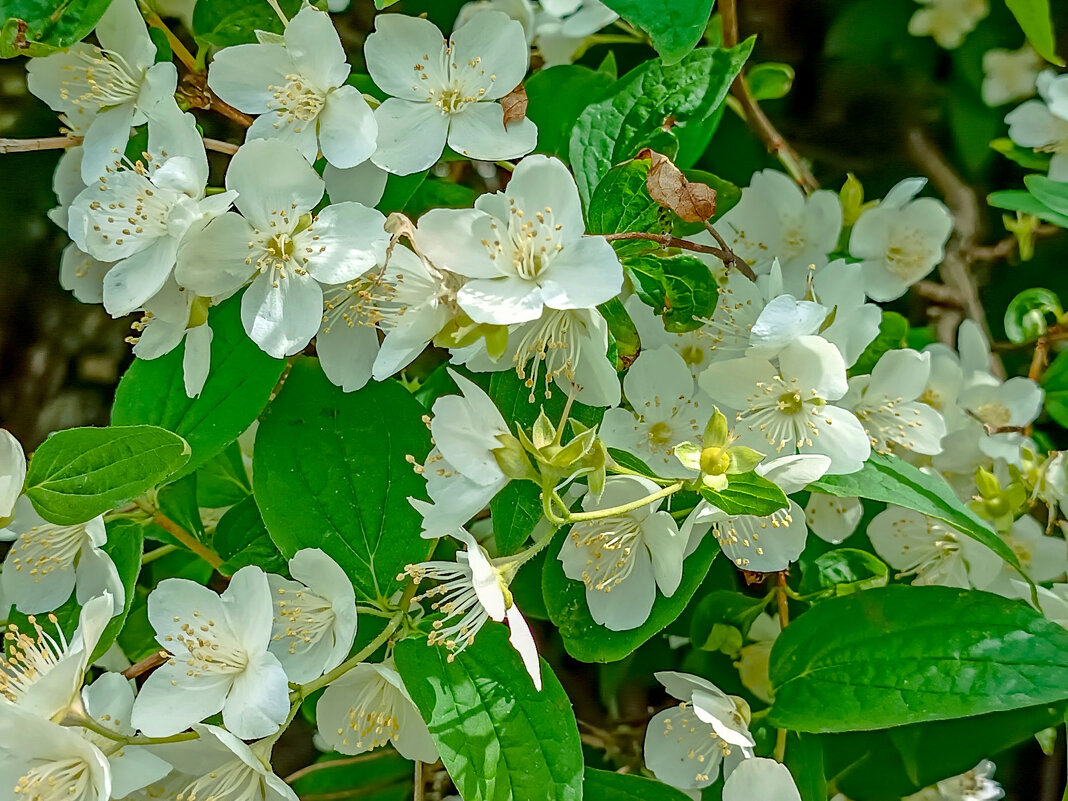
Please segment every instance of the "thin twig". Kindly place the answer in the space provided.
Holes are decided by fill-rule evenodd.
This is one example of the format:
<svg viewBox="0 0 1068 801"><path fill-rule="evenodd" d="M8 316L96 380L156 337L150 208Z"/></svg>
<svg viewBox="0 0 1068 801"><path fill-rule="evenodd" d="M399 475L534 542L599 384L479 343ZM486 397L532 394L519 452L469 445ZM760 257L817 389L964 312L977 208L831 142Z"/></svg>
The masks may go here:
<svg viewBox="0 0 1068 801"><path fill-rule="evenodd" d="M722 249L729 253L731 257L730 263L725 263L725 266L732 266L752 281L756 281L756 276L748 263L734 252L715 228L707 219L702 223L706 229L714 238Z"/></svg>
<svg viewBox="0 0 1068 801"><path fill-rule="evenodd" d="M787 571L783 570L776 573L776 592L780 631L786 628L789 623L789 611L787 591ZM774 758L780 762L784 761L786 748L787 730L781 728L776 731L776 743L774 749Z"/></svg>
<svg viewBox="0 0 1068 801"><path fill-rule="evenodd" d="M644 240L656 242L663 248L677 248L712 255L719 259L727 265L733 264L751 280L755 281L756 277L749 265L735 255L729 248L725 249L700 244L666 234L661 234L646 232L624 232L603 235L606 241L637 240Z"/></svg>
<svg viewBox="0 0 1068 801"><path fill-rule="evenodd" d="M47 150L64 149L82 144L83 138L79 136L69 135L67 136L41 137L20 139L10 138L0 138L0 155L10 153L43 151ZM232 155L237 152L240 145L206 137L203 140L206 150Z"/></svg>
<svg viewBox="0 0 1068 801"><path fill-rule="evenodd" d="M151 515L154 523L159 526L178 541L181 545L205 561L214 569L218 570L222 565L224 561L216 552L202 543L194 536L150 504L142 502L137 502L141 509Z"/></svg>
<svg viewBox="0 0 1068 801"><path fill-rule="evenodd" d="M142 7L142 11L147 24L163 32L167 39L173 53L190 72L194 72L198 70L195 57L191 54L182 41L174 34L157 13Z"/></svg>
<svg viewBox="0 0 1068 801"><path fill-rule="evenodd" d="M413 801L423 801L425 789L425 782L423 774L423 762L416 760L414 766L414 786Z"/></svg>
<svg viewBox="0 0 1068 801"><path fill-rule="evenodd" d="M168 661L170 655L166 651L160 650L134 664L122 672L123 676L128 679L134 679L162 665Z"/></svg>

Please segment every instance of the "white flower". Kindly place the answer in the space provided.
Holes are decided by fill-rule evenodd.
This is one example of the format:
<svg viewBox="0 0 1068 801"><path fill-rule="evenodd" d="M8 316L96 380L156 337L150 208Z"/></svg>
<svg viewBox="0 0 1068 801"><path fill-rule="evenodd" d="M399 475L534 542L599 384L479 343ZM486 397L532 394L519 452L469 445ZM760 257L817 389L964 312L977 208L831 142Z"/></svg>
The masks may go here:
<svg viewBox="0 0 1068 801"><path fill-rule="evenodd" d="M916 512L891 505L869 523L867 533L877 554L891 567L899 572L898 577L914 575L913 585L941 585L966 589L974 587L980 589L989 586L1001 569L1002 560L985 546L945 525L939 521Z"/></svg>
<svg viewBox="0 0 1068 801"><path fill-rule="evenodd" d="M649 721L644 744L645 763L658 779L679 789L696 789L710 786L718 778L722 765L727 776L745 759L751 757L755 742L747 727L748 708L744 701L727 695L706 680L686 674L673 672L657 672L656 677L672 696L681 700L680 705L659 712Z"/></svg>
<svg viewBox="0 0 1068 801"><path fill-rule="evenodd" d="M81 172L86 184L95 181L125 151L131 127L141 125L160 104L175 107L173 97L177 82L177 70L170 61L155 64L156 49L134 0L114 0L94 29L103 49L84 43L77 43L65 51L31 60L27 66L29 90L56 111L68 115L85 137Z"/></svg>
<svg viewBox="0 0 1068 801"><path fill-rule="evenodd" d="M221 710L226 727L238 737L251 738L273 734L289 712L287 676L277 658L269 652L273 616L270 590L266 576L258 567L248 566L237 571L222 596L187 579L164 579L148 596L148 616L161 646L173 655L168 662L152 673L143 686L134 707L133 724L148 736L171 736Z"/></svg>
<svg viewBox="0 0 1068 801"><path fill-rule="evenodd" d="M668 332L665 328L662 319L653 313L652 309L641 301L636 295L632 295L624 303L626 310L639 334L643 349L648 350L668 346L675 350L682 358L694 378L710 363L716 351L716 344L711 336L707 325L695 330L682 333ZM731 291L729 285L720 289L720 298ZM736 355L742 355L743 350Z"/></svg>
<svg viewBox="0 0 1068 801"><path fill-rule="evenodd" d="M536 44L546 66L571 63L583 48L588 37L602 28L618 19L618 14L599 0L550 0L540 4L535 23Z"/></svg>
<svg viewBox="0 0 1068 801"><path fill-rule="evenodd" d="M713 363L699 378L701 388L718 403L737 410L739 443L769 454L769 448L784 456L797 452L827 455L832 462L828 472L836 474L856 472L871 453L868 436L853 413L833 404L844 396L848 388L844 362L840 353L832 344L817 336L800 336L780 352L777 367L765 359L750 356Z"/></svg>
<svg viewBox="0 0 1068 801"><path fill-rule="evenodd" d="M268 575L274 606L274 617L270 650L278 659L291 682L303 684L340 665L348 655L357 631L357 618L353 584L335 561L319 549L302 549L288 563L293 581L273 574Z"/></svg>
<svg viewBox="0 0 1068 801"><path fill-rule="evenodd" d="M298 796L284 781L274 774L270 764L270 754L274 743L272 739L246 744L233 734L217 726L198 724L192 728L201 736L195 740L153 747L175 768L178 775L166 781L166 790L174 794L160 797L185 801L299 801Z"/></svg>
<svg viewBox="0 0 1068 801"><path fill-rule="evenodd" d="M362 277L346 283L324 287L324 313L316 341L317 354L328 378L346 392L360 389L372 376L377 380L383 380L405 368L419 355L455 314L455 294L461 279L438 270L417 254L399 245L394 245L385 264ZM384 336L380 345L378 331L382 331Z"/></svg>
<svg viewBox="0 0 1068 801"><path fill-rule="evenodd" d="M801 801L801 796L788 767L772 759L755 757L743 761L730 775L725 782L722 795L723 801L756 801L760 799L768 801Z"/></svg>
<svg viewBox="0 0 1068 801"><path fill-rule="evenodd" d="M1022 147L1052 154L1049 170L1049 178L1060 181L1068 180L1068 101L1068 75L1059 75L1051 70L1045 70L1038 75L1035 85L1042 100L1028 100L1007 115L1004 120L1009 126L1008 134L1014 143Z"/></svg>
<svg viewBox="0 0 1068 801"><path fill-rule="evenodd" d="M543 383L545 396L550 397L552 381L567 393L574 392L575 400L589 406L612 407L620 402L620 383L614 365L607 359L608 324L597 309L558 310L546 308L539 319L509 327L507 341L502 355L494 360L487 352L485 340L452 352L454 362L464 364L474 372L491 372L513 369L530 390L528 401L534 402L538 382Z"/></svg>
<svg viewBox="0 0 1068 801"><path fill-rule="evenodd" d="M712 406L699 398L693 378L684 359L668 346L654 349L645 349L627 371L623 384L624 392L633 412L620 408L609 409L605 414L600 430L602 439L607 446L624 450L640 458L660 477L694 478L694 473L674 457L674 447L683 442L699 440L712 411Z"/></svg>
<svg viewBox="0 0 1068 801"><path fill-rule="evenodd" d="M1064 578L1068 565L1068 548L1064 539L1046 534L1041 523L1028 514L1014 521L1009 531L1002 538L1019 559L1021 571L1037 583L1044 583ZM1013 598L1012 583L1019 580L1019 572L1003 562L1001 570L994 580L983 589Z"/></svg>
<svg viewBox="0 0 1068 801"><path fill-rule="evenodd" d="M954 49L962 43L966 34L972 31L980 20L984 18L990 11L986 0L916 0L924 7L915 11L908 24L908 32L914 36L931 36L944 49Z"/></svg>
<svg viewBox="0 0 1068 801"><path fill-rule="evenodd" d="M69 641L58 627L54 615L49 615L48 620L55 629L55 636L32 618L33 634L20 630L12 623L6 631L0 669L0 697L28 712L42 718L60 718L77 698L92 654L104 629L112 617L113 599L105 594L86 602L80 613L79 624Z"/></svg>
<svg viewBox="0 0 1068 801"><path fill-rule="evenodd" d="M996 767L994 763L988 760L983 760L974 768L966 773L937 782L936 788L937 794L932 801L998 801L1006 796L1000 784L992 779ZM923 794L917 794L917 799Z"/></svg>
<svg viewBox="0 0 1068 801"><path fill-rule="evenodd" d="M440 157L446 144L465 157L491 161L516 158L530 152L536 146L537 128L528 118L505 125L503 108L498 101L522 82L528 68L529 50L522 25L500 12L489 11L477 14L445 40L436 25L424 19L395 14L377 15L374 32L367 38L364 49L368 72L380 89L391 96L374 111L379 130L377 148L371 159L382 168L402 176L430 168Z"/></svg>
<svg viewBox="0 0 1068 801"><path fill-rule="evenodd" d="M78 604L83 604L105 591L110 592L118 610L125 604L125 591L114 564L101 547L107 543L107 533L102 515L80 524L66 526L49 523L39 516L25 495L16 502L14 514L6 528L0 530L0 541L15 541L5 557L2 578L5 594L21 613L30 614L54 610L63 604L74 590Z"/></svg>
<svg viewBox="0 0 1068 801"><path fill-rule="evenodd" d="M807 529L804 511L791 499L788 506L767 516L743 515L730 515L705 501L701 501L686 520L682 530L689 532L695 528L698 533L710 526L725 555L739 568L751 572L773 572L784 570L801 555L807 540ZM758 465L755 471L779 486L788 495L797 492L826 473L829 461L827 457L813 454L783 457Z"/></svg>
<svg viewBox="0 0 1068 801"><path fill-rule="evenodd" d="M21 445L13 435L5 429L0 428L0 521L10 517L14 511L16 502L22 491L26 475L26 461L24 452Z"/></svg>
<svg viewBox="0 0 1068 801"><path fill-rule="evenodd" d="M743 189L741 200L717 222L717 227L730 247L760 274L768 273L774 258L780 261L788 292L801 296L810 265L819 268L827 263L827 255L835 250L842 226L842 210L838 196L829 190L819 190L806 197L794 181L784 174L775 170L768 169L754 174L749 187ZM692 240L712 245L716 244L709 233L703 231Z"/></svg>
<svg viewBox="0 0 1068 801"><path fill-rule="evenodd" d="M389 174L369 160L355 166L347 168L339 168L329 163L325 165L322 176L326 184L326 191L332 202L357 202L369 207L375 207L382 199Z"/></svg>
<svg viewBox="0 0 1068 801"><path fill-rule="evenodd" d="M532 42L535 32L535 25L536 15L540 12L530 0L470 0L461 7L454 24L454 29L458 28L472 19L475 15L488 11L502 12L512 19L520 23L523 27L528 45Z"/></svg>
<svg viewBox="0 0 1068 801"><path fill-rule="evenodd" d="M990 458L1002 458L1012 464L1020 465L1020 450L1025 438L1019 431L996 431L1002 428L1021 429L1034 421L1041 412L1044 392L1034 381L1025 377L1013 377L1003 383L992 377L977 377L974 384L963 391L958 399L958 405L971 418L966 421L979 436L979 449Z"/></svg>
<svg viewBox="0 0 1068 801"><path fill-rule="evenodd" d="M863 212L853 227L849 243L850 255L862 260L865 279L865 291L875 301L889 301L900 297L915 283L923 278L943 259L945 245L953 229L953 217L944 204L933 198L914 198L925 183L925 179L906 179L891 189L880 204Z"/></svg>
<svg viewBox="0 0 1068 801"><path fill-rule="evenodd" d="M893 445L918 454L934 455L941 451L941 441L946 432L945 423L937 410L919 400L925 390L930 372L930 354L917 352L909 349L889 350L876 364L870 376L855 376L849 379L849 390L841 401L842 405L852 411L868 433L872 449L881 453L891 452Z"/></svg>
<svg viewBox="0 0 1068 801"><path fill-rule="evenodd" d="M444 616L434 622L427 644L443 646L448 652L449 662L473 643L479 631L487 621L507 622L510 632L509 641L519 655L537 690L542 688L541 666L534 639L526 622L510 594L505 595L509 579L501 571L506 565L498 566L467 531L459 528L453 535L467 546L466 550L457 553L455 562L431 561L407 566L405 571L417 584L427 579L439 582L437 586L417 596L415 600L434 599L430 607Z"/></svg>
<svg viewBox="0 0 1068 801"><path fill-rule="evenodd" d="M80 249L104 262L117 262L104 277L103 300L106 310L117 317L138 309L162 288L173 270L179 246L186 235L228 208L234 197L230 192L204 197L209 164L192 114L182 114L176 108L162 103L148 120L148 152L129 168L121 166L100 177L99 184L84 189L71 205L69 233Z"/></svg>
<svg viewBox="0 0 1068 801"><path fill-rule="evenodd" d="M308 4L287 23L282 41L271 41L227 47L216 53L208 72L208 87L223 100L244 112L259 115L248 130L245 140L280 139L292 144L309 162L314 162L320 150L329 163L340 168L352 167L368 159L374 150L378 129L374 114L359 90L344 83L350 71L340 39L328 15Z"/></svg>
<svg viewBox="0 0 1068 801"><path fill-rule="evenodd" d="M102 303L104 295L104 277L113 264L98 260L78 248L72 241L64 249L61 256L59 278L61 287L71 292L77 300L83 303L92 304Z"/></svg>
<svg viewBox="0 0 1068 801"><path fill-rule="evenodd" d="M840 497L813 492L805 508L805 520L809 530L825 541L834 544L841 543L854 533L863 515L863 506L858 498Z"/></svg>
<svg viewBox="0 0 1068 801"><path fill-rule="evenodd" d="M320 734L331 748L345 755L357 755L391 743L404 758L429 763L437 762L438 752L427 727L414 704L392 662L388 660L379 664L361 663L330 684L316 704L316 718Z"/></svg>
<svg viewBox="0 0 1068 801"><path fill-rule="evenodd" d="M558 557L568 578L584 582L586 600L593 620L613 631L629 630L640 626L648 619L659 588L664 597L672 597L681 580L687 541L669 512L656 510L661 502L655 501L630 512L573 524L559 552ZM657 491L658 485L645 477L615 476L608 479L600 499L588 493L582 503L584 511L596 511L637 501Z"/></svg>
<svg viewBox="0 0 1068 801"><path fill-rule="evenodd" d="M819 334L839 349L847 366L851 367L878 334L882 316L882 308L870 303L865 303L864 272L862 266L840 259L828 264L816 273L812 282L812 293L821 306L827 310L828 316L821 324Z"/></svg>
<svg viewBox="0 0 1068 801"><path fill-rule="evenodd" d="M1036 80L1043 63L1042 59L1029 44L1025 43L1019 50L1011 50L996 48L988 50L983 54L982 63L984 78L981 89L982 98L985 104L992 107L1001 106L1011 101L1027 98L1036 93Z"/></svg>
<svg viewBox="0 0 1068 801"><path fill-rule="evenodd" d="M622 267L611 245L602 237L585 235L580 199L573 177L560 160L536 154L519 162L505 191L481 196L471 210L435 209L422 216L417 224L420 245L425 255L438 267L470 278L458 292L457 303L477 323L506 324L536 321L545 309L589 309L614 297L622 287Z"/></svg>
<svg viewBox="0 0 1068 801"><path fill-rule="evenodd" d="M163 779L172 769L171 765L144 747L127 745L117 749L115 741L101 734L87 730L82 735L106 754L109 761L111 780L111 796L116 799L126 798L130 793ZM130 722L135 696L133 682L118 673L105 673L82 691L82 698L85 711L97 724L109 729L121 736L132 736L136 732Z"/></svg>
<svg viewBox="0 0 1068 801"><path fill-rule="evenodd" d="M173 350L185 341L183 357L183 381L186 395L191 398L199 397L210 370L210 349L213 333L207 322L208 298L199 298L193 293L181 287L171 277L160 291L144 304L142 319L131 326L140 334L134 341L133 352L135 356L148 360L155 359Z"/></svg>
<svg viewBox="0 0 1068 801"><path fill-rule="evenodd" d="M108 760L98 748L79 734L80 729L64 727L16 707L4 707L0 718L0 779L7 788L4 792L8 797L33 801L110 801L112 789L111 769Z"/></svg>
<svg viewBox="0 0 1068 801"><path fill-rule="evenodd" d="M314 216L310 213L324 194L324 182L292 145L276 140L259 140L246 143L231 160L226 176L226 187L239 193L235 203L241 215L228 211L186 242L179 255L178 280L202 297L230 294L252 278L252 284L242 297L241 314L246 332L264 351L277 358L300 352L317 332L323 317L323 285L343 283L359 277L383 261L389 238L383 227L384 217L377 211L352 202L331 204Z"/></svg>

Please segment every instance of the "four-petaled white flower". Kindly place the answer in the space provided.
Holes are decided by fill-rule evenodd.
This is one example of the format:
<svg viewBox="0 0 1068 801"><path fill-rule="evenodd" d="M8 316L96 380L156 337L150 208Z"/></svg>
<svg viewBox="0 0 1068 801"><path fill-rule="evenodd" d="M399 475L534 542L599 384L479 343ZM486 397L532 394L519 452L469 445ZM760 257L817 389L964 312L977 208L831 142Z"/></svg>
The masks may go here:
<svg viewBox="0 0 1068 801"><path fill-rule="evenodd" d="M836 346L842 355L847 367L852 367L867 347L878 335L882 318L882 309L877 305L865 302L863 266L840 259L828 264L816 273L812 282L812 293L819 304L827 310L828 315L820 324L819 335Z"/></svg>
<svg viewBox="0 0 1068 801"><path fill-rule="evenodd" d="M628 512L573 524L557 555L567 577L584 582L586 600L593 620L613 631L629 630L642 625L648 618L656 598L658 586L665 598L672 596L681 582L687 540L668 511L658 511L658 500ZM588 512L624 505L641 500L659 489L657 484L643 477L613 476L608 479L599 499L588 493L583 499L582 508Z"/></svg>
<svg viewBox="0 0 1068 801"><path fill-rule="evenodd" d="M487 621L506 622L510 631L509 640L520 657L536 688L541 691L542 683L540 659L530 628L510 595L505 593L509 579L501 572L507 565L498 566L471 535L462 528L454 532L454 536L466 545L466 550L457 553L455 562L431 561L406 566L405 572L418 584L424 580L439 581L437 586L417 596L415 600L432 600L431 608L444 616L435 621L427 643L444 647L448 652L449 662L473 643L477 635Z"/></svg>
<svg viewBox="0 0 1068 801"><path fill-rule="evenodd" d="M505 191L482 195L471 210L434 209L419 218L418 233L421 249L436 266L470 278L457 293L457 303L475 322L505 325L532 321L541 317L544 309L589 309L618 295L622 284L622 267L612 246L601 236L586 236L581 204L575 181L563 163L556 159L535 154L519 162Z"/></svg>
<svg viewBox="0 0 1068 801"><path fill-rule="evenodd" d="M723 801L755 801L760 798L769 801L801 801L801 796L789 769L781 763L773 759L755 757L743 761L730 775L725 782L722 795Z"/></svg>
<svg viewBox="0 0 1068 801"><path fill-rule="evenodd" d="M132 349L135 356L149 361L172 351L184 341L183 364L183 383L187 397L194 398L200 395L210 370L212 330L208 324L207 314L209 299L197 297L194 293L180 287L171 277L160 291L144 304L142 320L131 324L138 333Z"/></svg>
<svg viewBox="0 0 1068 801"><path fill-rule="evenodd" d="M941 452L941 441L946 432L945 424L939 412L920 400L927 384L930 372L930 354L903 349L888 351L875 366L870 375L849 378L849 390L841 401L841 405L853 412L868 433L873 451L884 453L891 451L893 446L919 454L933 455Z"/></svg>
<svg viewBox="0 0 1068 801"><path fill-rule="evenodd" d="M255 738L275 733L289 711L287 677L277 657L268 651L271 639L273 605L266 575L258 567L250 566L238 570L221 596L190 580L174 578L163 580L148 597L148 616L160 645L172 654L168 662L153 672L143 686L134 707L133 724L148 736L171 736L221 711L226 728L241 738ZM175 703L175 693L181 693L182 703Z"/></svg>
<svg viewBox="0 0 1068 801"><path fill-rule="evenodd" d="M281 41L270 40L224 48L215 55L208 72L208 87L223 100L244 112L259 115L248 130L246 140L279 139L289 142L311 163L320 152L330 164L340 168L349 168L366 161L374 150L378 129L373 112L359 90L345 83L350 71L339 36L328 14L306 4L287 24Z"/></svg>
<svg viewBox="0 0 1068 801"><path fill-rule="evenodd" d="M423 537L434 538L451 534L487 505L508 480L494 454L502 445L499 437L510 436L508 425L488 395L479 386L450 369L450 374L463 394L438 397L432 408L431 431L435 445L422 466L416 469L427 479L427 491L432 504L416 499L408 499L423 516Z"/></svg>
<svg viewBox="0 0 1068 801"><path fill-rule="evenodd" d="M176 106L161 103L148 119L148 151L132 165L118 167L99 177L99 184L88 187L80 193L69 208L69 234L80 249L103 262L116 262L103 278L103 303L108 312L117 317L136 310L163 288L175 264L179 247L188 234L227 209L234 198L232 191L205 197L208 166L205 150L193 116L179 112Z"/></svg>
<svg viewBox="0 0 1068 801"><path fill-rule="evenodd" d="M1036 78L1036 87L1041 99L1028 100L1009 113L1004 120L1009 126L1008 133L1013 142L1021 147L1051 154L1049 177L1059 181L1068 180L1068 75L1059 75L1051 70L1045 70Z"/></svg>
<svg viewBox="0 0 1068 801"><path fill-rule="evenodd" d="M1068 568L1068 548L1064 539L1046 534L1042 525L1036 518L1025 515L1015 521L1008 532L1001 536L1017 557L1022 572L1037 584L1063 579ZM1000 573L982 589L1010 597L1015 597L1012 585L1019 581L1019 571L1003 562Z"/></svg>
<svg viewBox="0 0 1068 801"><path fill-rule="evenodd" d="M954 49L960 45L964 39L989 12L988 0L916 0L924 7L915 11L909 21L908 32L914 36L930 36L944 49Z"/></svg>
<svg viewBox="0 0 1068 801"><path fill-rule="evenodd" d="M235 204L241 214L229 212L211 222L182 246L176 278L201 296L227 295L253 279L242 298L241 313L246 332L264 351L277 358L300 352L319 329L324 310L323 286L351 281L383 261L389 238L383 227L384 217L377 211L353 202L332 204L313 216L311 211L324 195L324 181L291 145L277 140L257 140L245 144L232 159L226 174L226 186L238 193Z"/></svg>
<svg viewBox="0 0 1068 801"><path fill-rule="evenodd" d="M814 492L805 507L805 520L808 530L830 544L838 544L850 537L856 530L863 515L863 505L858 498L840 497Z"/></svg>
<svg viewBox="0 0 1068 801"><path fill-rule="evenodd" d="M302 549L288 563L293 581L273 574L267 574L275 609L270 650L278 659L291 682L300 684L305 683L340 665L347 656L358 628L353 583L332 558L319 549Z"/></svg>
<svg viewBox="0 0 1068 801"><path fill-rule="evenodd" d="M940 585L967 589L972 588L983 589L990 585L1001 570L1002 560L987 547L934 519L910 510L891 505L872 519L867 528L867 533L877 554L891 567L898 571L898 577L914 576L913 585Z"/></svg>
<svg viewBox="0 0 1068 801"><path fill-rule="evenodd" d="M536 46L547 66L571 63L583 48L588 37L618 19L618 14L599 0L549 0L541 3L535 17L534 29Z"/></svg>
<svg viewBox="0 0 1068 801"><path fill-rule="evenodd" d="M426 725L414 704L392 662L388 660L381 663L361 663L328 686L316 705L316 719L320 734L330 747L342 754L357 755L390 743L404 758L430 763L438 760L438 752Z"/></svg>
<svg viewBox="0 0 1068 801"><path fill-rule="evenodd" d="M0 428L0 524L13 514L16 502L21 494L26 475L26 461L24 452L20 443L10 432L5 429Z"/></svg>
<svg viewBox="0 0 1068 801"><path fill-rule="evenodd" d="M751 356L713 363L699 378L700 387L715 401L737 411L739 443L766 454L816 453L830 457L831 463L828 472L838 474L856 472L871 453L868 437L855 415L834 403L845 395L848 388L844 361L835 346L817 336L800 336L780 352L777 367L766 359Z"/></svg>
<svg viewBox="0 0 1068 801"><path fill-rule="evenodd" d="M2 579L5 594L20 612L27 614L51 611L63 604L74 590L78 604L84 604L105 591L111 593L118 611L125 604L125 591L113 561L102 549L108 540L103 516L98 516L84 523L72 525L51 524L37 514L27 496L23 495L15 504L14 514L6 528L0 530L0 541L14 541L5 558Z"/></svg>
<svg viewBox="0 0 1068 801"><path fill-rule="evenodd" d="M850 236L849 249L851 255L861 260L865 278L865 292L875 301L890 301L902 296L912 285L926 276L944 257L944 249L953 228L953 217L944 204L933 198L914 198L927 181L923 179L906 179L892 188L878 205L863 212L855 224Z"/></svg>
<svg viewBox="0 0 1068 801"><path fill-rule="evenodd" d="M1026 42L1019 50L1011 50L996 48L988 50L983 54L982 63L984 78L981 89L981 95L985 104L992 107L1000 106L1012 101L1028 98L1037 92L1036 81L1044 60Z"/></svg>
<svg viewBox="0 0 1068 801"><path fill-rule="evenodd" d="M177 70L169 60L154 64L157 52L135 0L113 0L95 27L101 48L80 41L63 52L31 60L27 65L29 90L56 111L66 115L84 137L84 156L81 161L81 173L85 183L92 183L125 152L131 127L144 124L148 116L162 103L176 108L173 98L177 82Z"/></svg>
<svg viewBox="0 0 1068 801"><path fill-rule="evenodd" d="M695 330L682 333L670 332L665 329L662 319L653 313L652 309L641 301L635 294L624 302L625 307L639 334L640 340L644 349L654 349L668 345L680 355L695 379L714 357L716 350L716 345L709 333L709 326L704 326ZM730 291L729 287L721 287L719 297ZM742 355L743 350L735 355Z"/></svg>
<svg viewBox="0 0 1068 801"><path fill-rule="evenodd" d="M645 762L656 777L667 784L685 790L705 788L717 780L722 768L727 777L746 758L752 757L755 741L748 729L748 707L744 700L726 694L706 680L687 674L665 671L654 674L670 694L682 702L677 706L659 712L649 721L644 744Z"/></svg>
<svg viewBox="0 0 1068 801"><path fill-rule="evenodd" d="M624 393L633 411L620 408L609 409L605 414L600 430L601 436L607 446L624 450L640 458L659 476L689 478L694 477L694 471L684 466L674 455L674 448L681 443L699 439L712 412L711 404L703 401L697 392L694 380L683 358L673 349L663 346L652 350L643 350L624 376Z"/></svg>
<svg viewBox="0 0 1068 801"><path fill-rule="evenodd" d="M505 125L503 108L498 101L522 82L529 64L529 50L522 25L501 12L489 11L477 14L455 31L447 42L434 24L425 19L394 14L377 15L374 32L368 36L364 47L368 71L378 87L391 96L374 111L378 129L377 148L371 158L379 167L403 176L430 168L440 157L446 144L465 157L489 161L518 158L535 149L538 128L527 118Z"/></svg>

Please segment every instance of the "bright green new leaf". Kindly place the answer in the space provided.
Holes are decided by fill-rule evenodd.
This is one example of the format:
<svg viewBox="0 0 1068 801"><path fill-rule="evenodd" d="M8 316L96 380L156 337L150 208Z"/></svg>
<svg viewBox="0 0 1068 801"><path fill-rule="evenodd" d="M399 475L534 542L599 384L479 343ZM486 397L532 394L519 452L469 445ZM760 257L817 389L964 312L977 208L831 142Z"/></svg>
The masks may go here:
<svg viewBox="0 0 1068 801"><path fill-rule="evenodd" d="M430 448L428 431L422 422L423 408L397 381L371 382L359 391L346 393L328 381L316 359L304 357L296 360L282 389L266 411L256 436L253 476L254 496L272 540L287 559L302 548L320 548L337 561L352 579L358 598L375 602L388 600L403 583L396 580L407 564L427 559L432 544L420 536L420 515L408 501L409 496L425 498L425 483L405 457L423 463Z"/></svg>
<svg viewBox="0 0 1068 801"><path fill-rule="evenodd" d="M1006 5L1016 18L1021 28L1035 51L1052 64L1063 67L1065 62L1055 54L1056 42L1054 33L1049 0L1006 0Z"/></svg>
<svg viewBox="0 0 1068 801"><path fill-rule="evenodd" d="M180 436L155 426L117 426L113 427L65 429L50 436L37 450L31 459L26 480L26 493L37 512L50 522L62 525L78 524L111 510L163 483L177 473L189 459L190 447Z"/></svg>
<svg viewBox="0 0 1068 801"><path fill-rule="evenodd" d="M465 801L517 801L522 798L543 801L578 801L582 798L583 760L576 720L566 693L546 662L541 660L543 690L536 690L517 653L508 642L508 630L502 625L489 623L478 634L475 641L452 661L444 647L429 646L423 639L409 639L399 643L393 655L404 684L428 726L445 766Z"/></svg>
<svg viewBox="0 0 1068 801"><path fill-rule="evenodd" d="M701 488L701 494L704 499L725 513L732 515L749 515L764 517L789 506L788 499L779 486L754 471L729 476L728 486L719 492L706 487Z"/></svg>
<svg viewBox="0 0 1068 801"><path fill-rule="evenodd" d="M713 0L605 0L605 5L617 12L622 18L650 36L653 46L660 55L664 64L669 66L678 63L700 42L705 32L713 5Z"/></svg>
<svg viewBox="0 0 1068 801"><path fill-rule="evenodd" d="M771 655L770 674L776 700L769 721L776 726L806 733L877 729L924 721L944 720L1057 702L1068 698L1068 632L1021 601L982 592L935 586L890 586L822 602L792 622L777 639Z"/></svg>
<svg viewBox="0 0 1068 801"><path fill-rule="evenodd" d="M1052 315L1055 321L1065 314L1057 294L1047 289L1035 287L1021 291L1011 300L1005 312L1004 323L1006 335L1010 341L1018 343L1033 341L1046 333L1048 326L1047 315Z"/></svg>
<svg viewBox="0 0 1068 801"><path fill-rule="evenodd" d="M747 71L745 78L752 95L757 101L778 99L784 97L791 89L795 74L793 69L789 64L773 62L766 62L753 65Z"/></svg>
<svg viewBox="0 0 1068 801"><path fill-rule="evenodd" d="M1068 215L1059 212L1052 209L1030 192L1023 190L1003 190L993 192L987 196L987 200L991 207L1029 214L1059 227L1068 228Z"/></svg>
<svg viewBox="0 0 1068 801"><path fill-rule="evenodd" d="M867 346L850 369L850 375L866 375L871 373L879 359L889 351L901 348L908 333L909 327L907 319L898 313L883 310L878 334Z"/></svg>

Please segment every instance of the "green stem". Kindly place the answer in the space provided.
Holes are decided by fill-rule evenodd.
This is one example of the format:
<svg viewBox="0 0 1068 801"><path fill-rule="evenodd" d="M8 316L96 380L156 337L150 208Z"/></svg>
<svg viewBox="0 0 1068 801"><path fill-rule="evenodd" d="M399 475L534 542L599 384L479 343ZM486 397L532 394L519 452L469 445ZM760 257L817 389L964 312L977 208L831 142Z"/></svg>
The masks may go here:
<svg viewBox="0 0 1068 801"><path fill-rule="evenodd" d="M639 500L614 507L584 512L569 513L566 518L567 522L572 523L601 519L624 514L641 508L681 490L684 486L684 482L676 482Z"/></svg>
<svg viewBox="0 0 1068 801"><path fill-rule="evenodd" d="M180 526L146 501L138 500L134 501L141 509L152 517L153 521L173 537L184 547L208 563L214 569L218 570L222 565L224 561L215 551L204 545L194 536L186 531Z"/></svg>
<svg viewBox="0 0 1068 801"><path fill-rule="evenodd" d="M177 546L173 545L162 545L143 555L140 564L145 565L179 550Z"/></svg>
<svg viewBox="0 0 1068 801"><path fill-rule="evenodd" d="M664 479L647 475L647 474L622 466L617 463L613 463L607 467L608 471L615 474L639 477L666 486L676 483L676 479Z"/></svg>
<svg viewBox="0 0 1068 801"><path fill-rule="evenodd" d="M297 702L319 689L326 686L336 680L368 658L392 636L406 616L409 607L416 593L417 587L416 583L411 583L405 590L397 609L390 622L376 638L353 656L320 678L301 685L290 693L291 702Z"/></svg>

